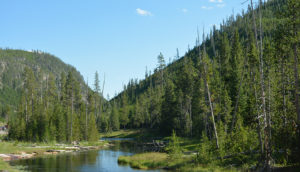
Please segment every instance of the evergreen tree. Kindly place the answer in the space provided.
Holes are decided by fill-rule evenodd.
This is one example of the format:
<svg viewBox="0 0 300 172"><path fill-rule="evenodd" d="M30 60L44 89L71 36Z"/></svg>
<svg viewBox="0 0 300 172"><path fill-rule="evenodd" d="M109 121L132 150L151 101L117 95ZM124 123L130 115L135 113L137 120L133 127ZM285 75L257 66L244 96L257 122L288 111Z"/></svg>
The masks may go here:
<svg viewBox="0 0 300 172"><path fill-rule="evenodd" d="M89 130L88 141L97 141L99 138L98 130L97 130L95 118L93 115L89 115L90 117L88 127L89 125L88 132Z"/></svg>
<svg viewBox="0 0 300 172"><path fill-rule="evenodd" d="M116 108L116 106L114 103L112 106L110 117L110 126L113 131L119 130L120 125L119 120L119 116L118 112Z"/></svg>
<svg viewBox="0 0 300 172"><path fill-rule="evenodd" d="M120 125L123 126L121 127L125 129L126 127L129 122L128 113L129 113L128 108L128 98L127 94L123 94L121 98L121 106L119 114L120 114Z"/></svg>
<svg viewBox="0 0 300 172"><path fill-rule="evenodd" d="M171 134L172 130L174 130L180 132L180 119L178 106L177 99L175 93L175 87L174 83L170 80L167 80L166 85L165 93L163 99L162 106L161 111L162 109L162 116L161 131L165 132L165 134Z"/></svg>

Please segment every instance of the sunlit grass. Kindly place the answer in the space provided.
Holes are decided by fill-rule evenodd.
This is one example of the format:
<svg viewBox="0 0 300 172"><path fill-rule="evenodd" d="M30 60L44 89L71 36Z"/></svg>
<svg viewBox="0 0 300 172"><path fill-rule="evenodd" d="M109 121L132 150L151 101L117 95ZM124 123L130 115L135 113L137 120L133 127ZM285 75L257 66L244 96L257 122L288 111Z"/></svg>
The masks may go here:
<svg viewBox="0 0 300 172"><path fill-rule="evenodd" d="M238 171L237 169L233 168L224 168L216 166L209 166L201 165L189 164L178 168L177 171L194 172L234 172Z"/></svg>
<svg viewBox="0 0 300 172"><path fill-rule="evenodd" d="M127 130L111 131L113 132L100 133L100 137L115 138L134 138L138 139L145 138L151 138L159 136L160 133L159 132L155 130L143 129L125 129Z"/></svg>
<svg viewBox="0 0 300 172"><path fill-rule="evenodd" d="M140 130L131 130L127 129L129 130L123 130L108 132L104 133L100 133L100 137L118 138L128 138L130 136L135 135L141 132Z"/></svg>
<svg viewBox="0 0 300 172"><path fill-rule="evenodd" d="M136 154L132 156L120 156L118 159L118 163L126 165L128 164L129 165L133 168L142 169L146 169L161 168L168 165L167 164L168 155L165 153L149 152L151 153L146 153Z"/></svg>
<svg viewBox="0 0 300 172"><path fill-rule="evenodd" d="M10 142L0 142L0 154L17 154L26 153L31 154L29 153L43 154L46 150L55 149L65 149L65 147L70 147L74 145L62 144L57 144L56 142L44 143L43 142L39 143L25 142L12 141ZM89 146L100 147L106 144L108 142L104 141L98 141L96 142L81 142L80 141L79 146Z"/></svg>
<svg viewBox="0 0 300 172"><path fill-rule="evenodd" d="M133 168L142 169L158 169L163 168L171 170L179 171L202 172L232 172L239 171L235 168L231 167L220 167L212 163L212 164L208 165L198 164L194 162L194 157L192 156L186 157L182 157L175 159L171 159L169 155L165 153L149 152L150 153L146 153L136 154L132 156L120 156L118 159L118 163L124 165L129 165Z"/></svg>
<svg viewBox="0 0 300 172"><path fill-rule="evenodd" d="M35 152L37 153L45 150L45 148L42 148L28 147L29 143L21 142L0 142L0 153L5 154L19 154L23 152L27 153L31 153Z"/></svg>

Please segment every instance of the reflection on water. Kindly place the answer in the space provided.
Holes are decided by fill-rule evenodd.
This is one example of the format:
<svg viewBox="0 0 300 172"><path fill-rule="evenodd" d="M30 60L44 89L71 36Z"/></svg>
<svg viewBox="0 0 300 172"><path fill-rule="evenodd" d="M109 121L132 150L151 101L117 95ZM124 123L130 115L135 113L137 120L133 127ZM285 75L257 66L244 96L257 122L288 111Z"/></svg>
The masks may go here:
<svg viewBox="0 0 300 172"><path fill-rule="evenodd" d="M135 170L128 166L124 166L118 165L117 160L119 156L124 155L131 155L135 153L142 152L144 148L138 144L132 141L113 141L114 146L108 149L104 150L94 150L82 152L61 154L60 155L35 158L31 159L19 160L11 162L12 165L19 165L28 166L27 170L34 172L41 172L39 171L48 172L63 172L67 171L78 172L97 172L101 171L106 172L133 172L131 171L137 172L143 170ZM157 172L161 170L152 170L146 172Z"/></svg>

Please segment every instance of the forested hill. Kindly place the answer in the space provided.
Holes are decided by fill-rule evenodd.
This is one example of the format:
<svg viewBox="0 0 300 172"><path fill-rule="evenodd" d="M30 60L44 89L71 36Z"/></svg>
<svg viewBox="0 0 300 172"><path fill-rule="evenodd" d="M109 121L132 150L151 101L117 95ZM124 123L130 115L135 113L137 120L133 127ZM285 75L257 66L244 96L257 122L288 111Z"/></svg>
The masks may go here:
<svg viewBox="0 0 300 172"><path fill-rule="evenodd" d="M49 54L37 51L33 52L29 52L20 50L0 50L1 80L1 104L2 106L0 120L7 122L9 130L7 140L16 140L40 142L56 141L61 142L84 141L94 141L98 140L97 122L100 118L100 110L105 102L101 95L99 83L98 73L95 74L95 87L94 91L85 84L83 78L77 70L73 67L64 63L57 58Z"/></svg>
<svg viewBox="0 0 300 172"><path fill-rule="evenodd" d="M157 66L152 73L151 71L145 71L145 79L141 80L135 79L131 79L127 85L124 85L124 90L110 101L115 104L122 112L123 107L131 113L135 112L135 105L141 103L146 104L147 113L150 113L153 118L160 113L160 104L163 98L167 81L172 82L177 91L187 94L185 91L191 91L191 94L196 94L196 87L202 79L200 64L200 57L203 53L204 45L206 50L208 73L208 82L212 82L211 87L221 87L221 90L226 91L222 88L230 88L229 80L235 83L233 92L237 93L241 78L241 75L249 75L249 58L251 51L254 51L256 66L258 69L259 47L251 47L256 44L251 8L249 4L248 11L236 16L231 16L220 25L220 29L213 27L210 33L205 33L204 41L200 45L188 50L184 56L180 57L178 53L171 63L167 64L162 53L157 56ZM287 0L271 0L261 6L262 15L263 41L265 53L263 55L266 63L264 68L270 67L266 60L271 60L272 63L278 64L275 48L280 44L288 49L288 45L284 45L287 38L286 35L288 31L283 29L286 22L285 17L283 14L287 8ZM259 18L258 9L254 8L257 30L259 27ZM161 120L159 116L157 120L153 119L149 120L151 128L159 124L155 121ZM228 78L232 75L230 70L235 70L236 77ZM129 121L126 124L132 127L139 127ZM272 59L266 59L270 55L266 53L272 53ZM244 76L242 84L247 84ZM197 34L195 32L195 40L198 41ZM234 100L231 100L230 104L234 105ZM218 91L213 94L223 94ZM200 40L204 36L200 33ZM257 32L257 38L259 44L259 36ZM289 54L291 61L292 59L292 54ZM265 79L270 78L266 74ZM232 99L235 99L235 95L232 95ZM226 94L230 94L228 89ZM214 99L215 103L219 102ZM119 118L123 118L121 114ZM201 32L201 27L198 32ZM150 105L152 108L148 109ZM227 83L221 83L223 81ZM255 50L250 49L255 48Z"/></svg>
<svg viewBox="0 0 300 172"><path fill-rule="evenodd" d="M153 74L147 70L143 81L132 80L124 87L124 91L111 100L114 123L114 131L120 128L147 128L156 129L169 136L173 130L180 136L202 138L203 149L218 156L231 155L254 151L260 152L263 159L264 166L269 167L272 157L275 162L295 162L299 148L299 126L300 122L299 99L299 79L298 67L299 56L300 0L270 0L264 3L249 6L247 12L230 17L221 24L219 29L213 28L210 33L202 33L198 36L195 47L187 52L182 58L177 57L172 63L167 65L162 54L158 55L158 65ZM204 156L217 158L212 154ZM287 150L291 151L290 155Z"/></svg>
<svg viewBox="0 0 300 172"><path fill-rule="evenodd" d="M73 71L73 75L83 88L85 85L84 80L81 74L72 66L65 63L58 58L50 54L38 51L33 51L31 52L22 50L4 49L0 49L0 102L1 108L7 108L8 106L13 109L17 107L15 106L19 103L21 95L21 91L23 87L24 79L23 75L25 67L28 67L32 69L36 77L39 82L38 90L45 90L47 78L51 75L58 80L63 72L67 75L69 71Z"/></svg>

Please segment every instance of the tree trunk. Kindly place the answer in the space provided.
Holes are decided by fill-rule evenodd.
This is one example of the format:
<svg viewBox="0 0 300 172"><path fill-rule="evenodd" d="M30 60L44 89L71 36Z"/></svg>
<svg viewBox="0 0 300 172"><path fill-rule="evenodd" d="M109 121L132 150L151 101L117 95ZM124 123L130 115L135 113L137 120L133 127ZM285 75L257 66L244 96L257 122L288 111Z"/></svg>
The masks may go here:
<svg viewBox="0 0 300 172"><path fill-rule="evenodd" d="M206 80L206 78L203 80L205 80L205 84L207 89L207 93L209 101L211 113L211 115L213 126L214 132L216 139L216 144L218 150L219 148L218 136L215 122L214 117L213 107L211 99L211 97L208 84Z"/></svg>
<svg viewBox="0 0 300 172"><path fill-rule="evenodd" d="M210 109L211 113L210 113L211 115L213 126L215 136L216 140L216 144L218 150L219 148L219 146L218 135L215 122L214 115L213 105L211 99L211 94L209 88L209 86L207 80L207 74L206 65L204 61L202 55L201 57L200 45L199 43L198 47L199 45L199 52L200 62L202 65L204 72L203 70L203 75L204 83L206 87L207 94L209 102ZM205 57L206 53L206 52L204 40L204 31L203 34L203 54ZM199 33L198 35L198 41L199 39Z"/></svg>
<svg viewBox="0 0 300 172"><path fill-rule="evenodd" d="M251 73L253 76L254 91L255 97L256 106L257 120L257 132L259 137L260 149L261 155L263 155L264 149L263 140L262 142L261 128L260 123L259 106L257 100L258 100L257 91L255 84L256 80L255 79L255 75L252 71Z"/></svg>
<svg viewBox="0 0 300 172"><path fill-rule="evenodd" d="M267 120L268 122L269 117L267 117L266 108L265 92L264 75L264 70L263 51L263 37L262 20L261 9L262 1L260 0L259 4L259 8L260 26L260 82L261 86L262 102L262 109L264 125L264 140L265 158L265 163L264 165L266 170L268 171L272 170L270 169L271 161L271 157L270 142L268 124Z"/></svg>

